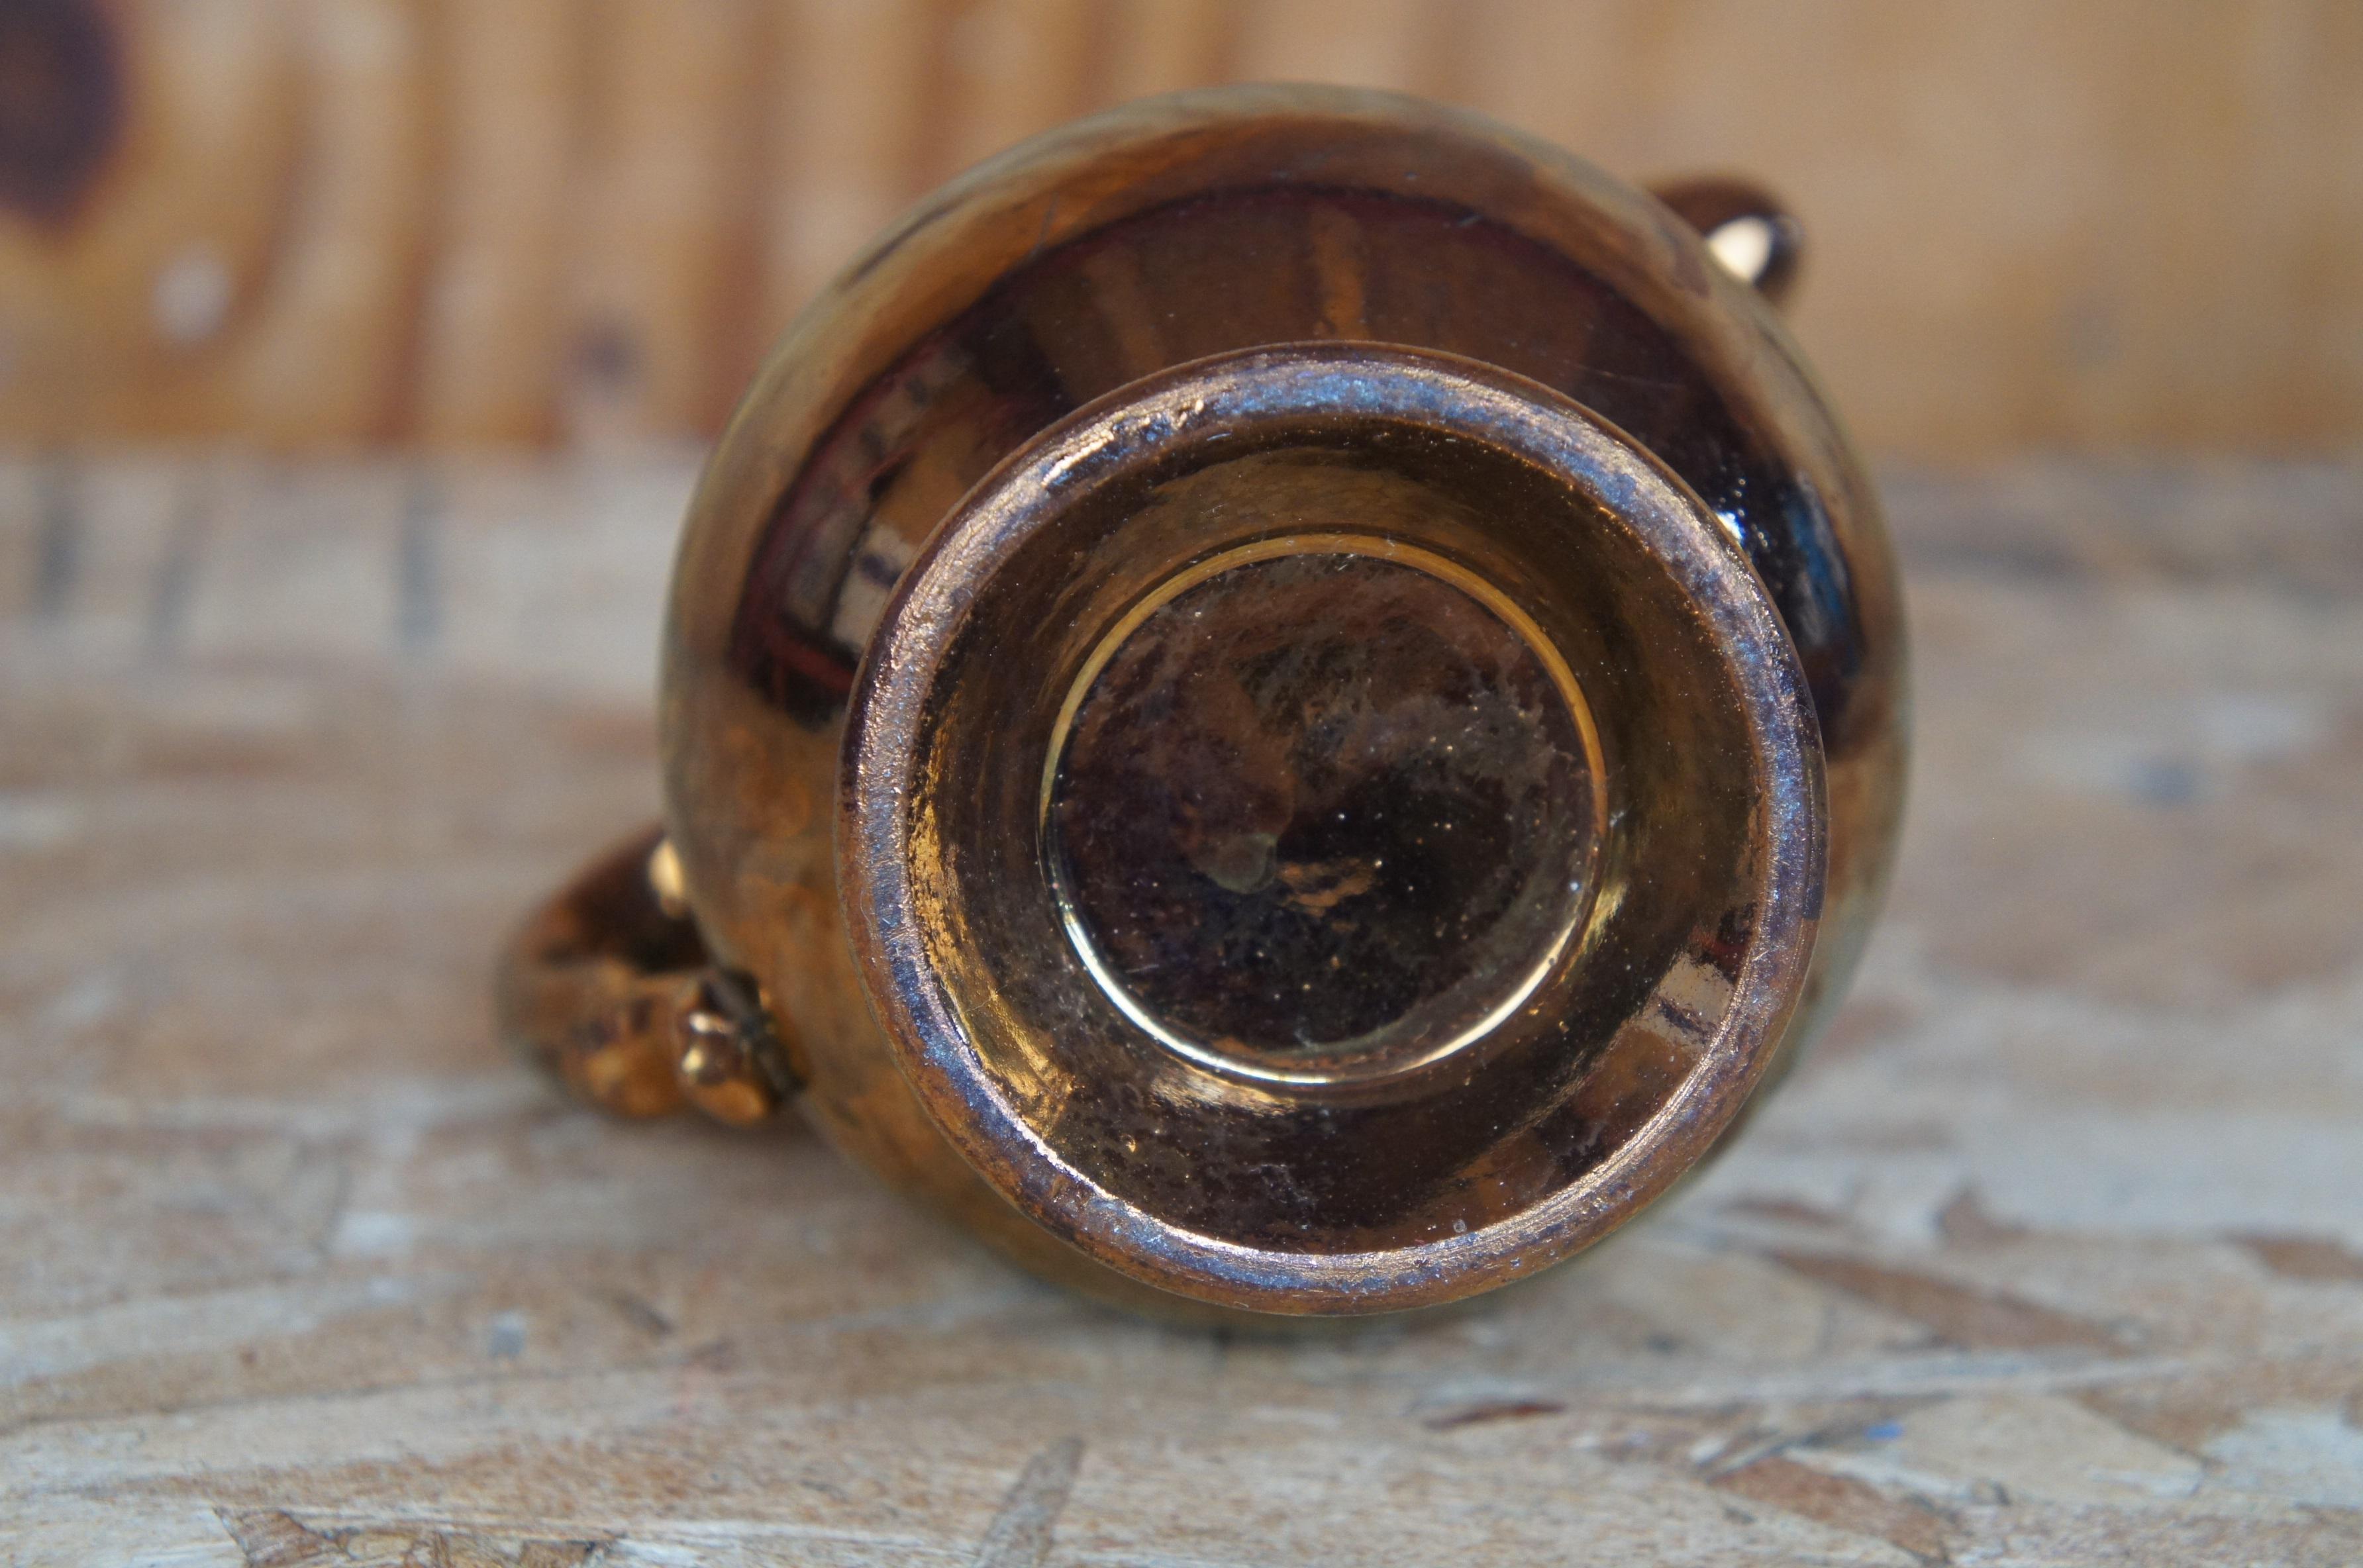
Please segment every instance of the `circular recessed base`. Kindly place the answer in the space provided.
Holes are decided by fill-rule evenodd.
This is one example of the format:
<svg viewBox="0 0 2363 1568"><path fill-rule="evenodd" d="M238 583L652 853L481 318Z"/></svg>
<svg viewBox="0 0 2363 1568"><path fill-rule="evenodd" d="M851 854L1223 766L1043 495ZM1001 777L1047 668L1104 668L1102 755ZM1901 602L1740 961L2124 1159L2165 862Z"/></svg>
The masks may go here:
<svg viewBox="0 0 2363 1568"><path fill-rule="evenodd" d="M1052 1235L1134 1278L1220 1305L1298 1313L1379 1311L1446 1300L1535 1272L1626 1220L1714 1143L1769 1060L1808 968L1825 867L1816 731L1792 648L1761 583L1712 512L1614 429L1545 387L1446 356L1370 346L1303 345L1203 360L1126 388L1048 431L978 484L911 568L873 636L849 712L838 871L858 958L900 1068L936 1123L979 1176Z"/></svg>
<svg viewBox="0 0 2363 1568"><path fill-rule="evenodd" d="M1218 553L1158 583L1088 656L1060 712L1043 785L1043 833L1065 929L1093 978L1144 1034L1194 1063L1262 1081L1304 1085L1361 1081L1426 1065L1483 1039L1541 985L1575 937L1590 898L1604 825L1598 740L1582 694L1560 654L1517 604L1481 577L1437 553L1374 536L1335 533L1262 539Z"/></svg>

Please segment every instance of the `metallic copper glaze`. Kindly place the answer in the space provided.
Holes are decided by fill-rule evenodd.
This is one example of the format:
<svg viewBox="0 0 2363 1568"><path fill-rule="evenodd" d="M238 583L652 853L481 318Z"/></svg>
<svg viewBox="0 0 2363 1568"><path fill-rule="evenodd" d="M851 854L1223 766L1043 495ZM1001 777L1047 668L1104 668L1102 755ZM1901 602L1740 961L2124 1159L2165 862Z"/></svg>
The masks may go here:
<svg viewBox="0 0 2363 1568"><path fill-rule="evenodd" d="M1039 138L948 186L881 240L815 302L760 374L701 480L676 568L661 683L667 825L695 922L718 964L749 976L778 1035L739 1077L800 1077L804 1109L841 1148L1040 1268L1106 1294L1294 1314L1376 1311L1447 1300L1525 1275L1606 1234L1703 1158L1841 992L1877 910L1894 837L1905 740L1900 602L1875 497L1771 312L1670 210L1557 150L1481 119L1383 94L1255 87L1154 100ZM1793 225L1759 248L1768 285L1793 269ZM1699 220L1788 221L1767 204L1725 204Z"/></svg>

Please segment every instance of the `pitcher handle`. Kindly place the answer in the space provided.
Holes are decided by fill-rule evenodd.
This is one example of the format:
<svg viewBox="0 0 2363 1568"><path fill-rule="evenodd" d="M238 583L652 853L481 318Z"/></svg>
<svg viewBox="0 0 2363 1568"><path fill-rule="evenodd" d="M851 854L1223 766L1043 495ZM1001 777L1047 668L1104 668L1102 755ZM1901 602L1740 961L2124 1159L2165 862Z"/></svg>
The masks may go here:
<svg viewBox="0 0 2363 1568"><path fill-rule="evenodd" d="M678 861L660 828L652 823L596 859L535 911L504 947L494 977L495 1015L502 1037L585 1099L619 1116L648 1117L669 1113L687 1101L729 1125L752 1125L771 1118L799 1087L753 982L715 963L686 908Z"/></svg>

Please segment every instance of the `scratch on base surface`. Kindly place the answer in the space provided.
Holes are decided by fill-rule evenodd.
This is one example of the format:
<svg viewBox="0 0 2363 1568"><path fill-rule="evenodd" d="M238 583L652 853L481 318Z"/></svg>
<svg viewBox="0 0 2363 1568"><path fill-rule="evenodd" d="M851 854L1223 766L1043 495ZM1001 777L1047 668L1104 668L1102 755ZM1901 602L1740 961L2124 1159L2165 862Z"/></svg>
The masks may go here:
<svg viewBox="0 0 2363 1568"><path fill-rule="evenodd" d="M1049 1446L1029 1462L991 1524L972 1561L973 1568L1037 1568L1047 1560L1057 1521L1068 1504L1084 1447L1081 1437L1070 1437Z"/></svg>

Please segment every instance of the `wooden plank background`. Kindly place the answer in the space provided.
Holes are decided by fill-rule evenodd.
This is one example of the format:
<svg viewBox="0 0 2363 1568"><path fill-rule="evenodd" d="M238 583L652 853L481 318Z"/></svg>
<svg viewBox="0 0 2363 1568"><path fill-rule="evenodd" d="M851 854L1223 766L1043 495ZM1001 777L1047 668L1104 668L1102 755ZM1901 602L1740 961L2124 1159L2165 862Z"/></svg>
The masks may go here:
<svg viewBox="0 0 2363 1568"><path fill-rule="evenodd" d="M219 436L283 448L627 441L710 434L771 337L819 281L903 203L958 168L1051 122L1148 92L1234 78L1327 79L1402 87L1499 113L1636 178L1729 168L1772 182L1808 220L1814 247L1797 325L1844 405L1875 451L1945 460L2042 448L2350 449L2363 433L2363 9L2349 0L13 0L0 21L0 442L24 447ZM62 192L40 183L43 118L99 103L116 80L122 110L81 127L90 173ZM115 52L50 70L38 44L92 17Z"/></svg>
<svg viewBox="0 0 2363 1568"><path fill-rule="evenodd" d="M0 1562L225 1568L984 1564L991 1568L1477 1568L1988 1563L2033 1568L2353 1568L2363 1545L2363 469L2354 466L2016 463L1971 478L1890 475L1917 646L1920 750L1893 905L1848 1007L1726 1159L1600 1253L1469 1309L1304 1342L1181 1331L1123 1318L1028 1279L892 1197L803 1132L603 1121L500 1051L486 1016L489 955L525 903L655 801L649 668L684 461L275 463L213 456L0 468Z"/></svg>

